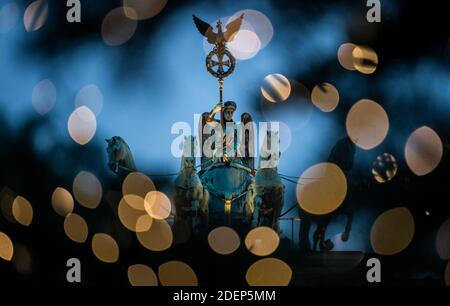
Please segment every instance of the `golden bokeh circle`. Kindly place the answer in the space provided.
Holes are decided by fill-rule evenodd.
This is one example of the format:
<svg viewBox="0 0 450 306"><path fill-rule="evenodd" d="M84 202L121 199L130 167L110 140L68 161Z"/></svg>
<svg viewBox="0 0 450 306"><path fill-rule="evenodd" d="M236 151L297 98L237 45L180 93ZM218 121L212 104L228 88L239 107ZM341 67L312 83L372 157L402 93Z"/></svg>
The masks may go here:
<svg viewBox="0 0 450 306"><path fill-rule="evenodd" d="M160 13L164 8L169 0L123 0L123 9L126 16L127 17L133 20L145 20L153 17Z"/></svg>
<svg viewBox="0 0 450 306"><path fill-rule="evenodd" d="M61 187L57 187L54 191L52 195L51 200L52 206L56 213L64 217L68 215L70 213L72 213L74 206L74 201L72 196L70 192L65 189Z"/></svg>
<svg viewBox="0 0 450 306"><path fill-rule="evenodd" d="M265 99L270 102L275 103L281 102L286 100L289 96L291 92L291 86L290 82L284 75L276 73L277 74L270 74L265 77L261 86L261 92Z"/></svg>
<svg viewBox="0 0 450 306"><path fill-rule="evenodd" d="M379 215L372 226L370 235L371 243L374 252L380 255L393 255L399 253L408 247L414 236L415 228L414 218L409 210L404 207L397 207L389 210Z"/></svg>
<svg viewBox="0 0 450 306"><path fill-rule="evenodd" d="M154 271L149 267L143 264L135 264L129 267L127 272L128 278L129 281L132 286L158 286L158 280L156 275Z"/></svg>
<svg viewBox="0 0 450 306"><path fill-rule="evenodd" d="M14 251L14 247L12 242L8 235L2 232L0 232L0 258L4 259L2 260L10 261L13 257Z"/></svg>
<svg viewBox="0 0 450 306"><path fill-rule="evenodd" d="M195 273L191 267L185 263L180 261L169 261L159 266L158 271L158 275L161 285L166 286L198 286L198 281L197 277Z"/></svg>
<svg viewBox="0 0 450 306"><path fill-rule="evenodd" d="M438 134L426 125L415 130L409 137L405 146L405 158L408 166L415 175L422 176L428 174L434 170L437 167L441 160L443 155L443 144Z"/></svg>
<svg viewBox="0 0 450 306"><path fill-rule="evenodd" d="M329 83L324 83L315 86L312 91L311 98L313 104L323 112L330 112L334 110L337 106L339 102L339 94L335 86Z"/></svg>
<svg viewBox="0 0 450 306"><path fill-rule="evenodd" d="M239 236L235 230L229 227L225 226L221 226L214 229L208 234L208 242L212 250L217 253L223 255L228 255L233 253L239 248L240 244L240 240Z"/></svg>
<svg viewBox="0 0 450 306"><path fill-rule="evenodd" d="M248 250L252 253L258 256L267 256L273 253L278 248L280 241L279 234L269 227L258 227L251 230L247 235L245 239L245 244Z"/></svg>
<svg viewBox="0 0 450 306"><path fill-rule="evenodd" d="M164 220L158 220L154 219L152 224L148 231L141 232L137 232L136 235L141 245L146 248L152 251L162 251L166 250L171 247L173 240L173 234L170 225Z"/></svg>
<svg viewBox="0 0 450 306"><path fill-rule="evenodd" d="M95 175L86 171L82 171L78 173L73 182L73 193L76 200L82 205L87 208L94 209L100 204L102 197L103 191L101 183Z"/></svg>
<svg viewBox="0 0 450 306"><path fill-rule="evenodd" d="M448 218L439 228L436 237L436 250L440 258L441 259L446 260L450 260L450 218Z"/></svg>
<svg viewBox="0 0 450 306"><path fill-rule="evenodd" d="M30 203L26 198L19 196L17 196L14 200L12 207L12 212L14 217L16 221L22 225L26 226L30 225L33 219L33 209Z"/></svg>
<svg viewBox="0 0 450 306"><path fill-rule="evenodd" d="M70 213L65 217L64 224L64 230L68 238L75 242L79 243L83 243L87 240L88 234L88 226L85 220L80 216L74 213Z"/></svg>
<svg viewBox="0 0 450 306"><path fill-rule="evenodd" d="M149 192L156 190L155 186L153 182L149 177L142 173L138 172L130 172L124 180L122 184L122 192L127 203L134 208L140 210L145 210L145 203L144 199Z"/></svg>
<svg viewBox="0 0 450 306"><path fill-rule="evenodd" d="M314 165L304 171L299 179L296 189L297 200L301 208L308 213L315 215L324 215L332 212L338 208L343 202L346 196L347 190L347 181L345 176L341 169L334 163L320 163L315 165Z"/></svg>
<svg viewBox="0 0 450 306"><path fill-rule="evenodd" d="M43 0L38 0L31 3L26 9L24 13L23 20L26 31L29 32L36 31L43 27L47 19L48 15L48 11L49 9L47 1Z"/></svg>
<svg viewBox="0 0 450 306"><path fill-rule="evenodd" d="M160 220L168 218L171 212L171 202L169 198L163 193L159 191L150 191L145 198L144 206L146 211L152 218Z"/></svg>
<svg viewBox="0 0 450 306"><path fill-rule="evenodd" d="M378 57L376 53L372 48L364 46L357 46L352 50L353 65L355 69L364 74L370 74L374 73L377 67L378 63Z"/></svg>
<svg viewBox="0 0 450 306"><path fill-rule="evenodd" d="M386 111L376 102L366 99L360 100L352 106L347 115L346 122L346 127L347 133L351 140L359 147L366 150L372 149L379 145L384 140L388 133L389 127L389 120Z"/></svg>
<svg viewBox="0 0 450 306"><path fill-rule="evenodd" d="M106 45L113 46L117 46L121 45L125 43L132 38L136 31L137 27L137 22L136 20L138 15L136 11L129 7L125 10L123 7L119 7L110 11L104 18L102 22L101 30L102 38Z"/></svg>
<svg viewBox="0 0 450 306"><path fill-rule="evenodd" d="M151 226L152 222L152 218L146 214L146 211L138 210L132 207L126 202L124 198L122 198L119 203L118 208L118 213L119 219L123 225L125 227L129 230L135 232L143 232L149 230Z"/></svg>
<svg viewBox="0 0 450 306"><path fill-rule="evenodd" d="M14 244L14 256L13 254L12 262L16 270L20 273L29 273L31 270L32 260L31 255L28 249L25 245L20 244L16 244L15 246Z"/></svg>
<svg viewBox="0 0 450 306"><path fill-rule="evenodd" d="M247 283L251 286L288 286L291 280L292 276L292 271L290 267L286 263L279 259L273 258L264 258L252 264L247 271L246 275L246 279Z"/></svg>
<svg viewBox="0 0 450 306"><path fill-rule="evenodd" d="M342 67L348 70L352 71L356 70L354 66L352 52L353 54L353 50L357 47L355 44L349 43L343 43L339 48L337 54L338 60Z"/></svg>
<svg viewBox="0 0 450 306"><path fill-rule="evenodd" d="M119 255L119 248L114 238L107 234L102 233L98 233L93 236L91 245L94 255L101 261L108 263L113 263L118 261Z"/></svg>

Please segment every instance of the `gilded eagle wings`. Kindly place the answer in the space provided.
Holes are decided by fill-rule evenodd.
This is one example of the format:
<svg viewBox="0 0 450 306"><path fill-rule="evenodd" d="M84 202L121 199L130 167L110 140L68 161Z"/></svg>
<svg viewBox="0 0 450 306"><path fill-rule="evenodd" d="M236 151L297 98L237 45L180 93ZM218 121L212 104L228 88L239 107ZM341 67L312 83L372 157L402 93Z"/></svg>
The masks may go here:
<svg viewBox="0 0 450 306"><path fill-rule="evenodd" d="M240 16L225 26L226 30L221 36L217 33L213 32L213 27L208 23L193 15L193 19L196 26L198 30L201 34L207 38L208 43L213 44L222 40L229 42L233 40L240 28L245 14L241 14Z"/></svg>

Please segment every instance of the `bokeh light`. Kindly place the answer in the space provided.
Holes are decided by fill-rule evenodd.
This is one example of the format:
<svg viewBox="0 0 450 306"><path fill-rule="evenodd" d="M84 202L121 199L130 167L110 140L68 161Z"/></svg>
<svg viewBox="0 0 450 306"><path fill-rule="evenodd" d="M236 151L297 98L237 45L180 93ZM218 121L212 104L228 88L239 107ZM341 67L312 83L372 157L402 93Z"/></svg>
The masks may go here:
<svg viewBox="0 0 450 306"><path fill-rule="evenodd" d="M75 98L75 107L78 108L82 106L86 106L97 116L99 115L102 109L103 105L103 97L102 93L98 87L98 86L94 84L90 84L85 86L79 90Z"/></svg>
<svg viewBox="0 0 450 306"><path fill-rule="evenodd" d="M396 160L393 155L388 153L384 153L381 155L377 156L375 160L372 165L372 173L376 181L380 183L384 183L389 181L393 179L397 172L398 166Z"/></svg>
<svg viewBox="0 0 450 306"><path fill-rule="evenodd" d="M74 205L74 201L72 196L70 192L65 189L61 187L57 187L54 191L52 195L51 201L53 208L57 214L58 214L64 217L66 216L73 211Z"/></svg>
<svg viewBox="0 0 450 306"><path fill-rule="evenodd" d="M10 2L2 6L0 6L0 33L5 33L9 31L17 24L19 17L19 9L18 5L14 2Z"/></svg>
<svg viewBox="0 0 450 306"><path fill-rule="evenodd" d="M195 273L190 266L183 262L179 261L169 261L159 266L158 271L158 275L161 285L166 286L198 286L198 281L197 277Z"/></svg>
<svg viewBox="0 0 450 306"><path fill-rule="evenodd" d="M266 256L271 254L278 248L280 240L279 236L272 228L266 227L258 227L251 230L247 235L245 239L245 244L248 250L252 253L258 256Z"/></svg>
<svg viewBox="0 0 450 306"><path fill-rule="evenodd" d="M30 272L31 270L32 264L32 260L31 255L28 249L25 245L19 244L15 244L14 247L14 254L12 258L12 261L13 265L18 272L21 273L25 274Z"/></svg>
<svg viewBox="0 0 450 306"><path fill-rule="evenodd" d="M259 260L250 266L246 274L246 279L247 283L251 286L288 286L291 280L292 276L292 270L286 263L279 259L273 258L266 258Z"/></svg>
<svg viewBox="0 0 450 306"><path fill-rule="evenodd" d="M30 203L26 198L19 196L17 196L14 200L12 207L12 212L14 217L17 222L25 226L29 226L31 223L33 219L33 209Z"/></svg>
<svg viewBox="0 0 450 306"><path fill-rule="evenodd" d="M9 261L12 259L14 252L14 247L12 242L8 235L2 232L0 232L0 258L2 258L4 260Z"/></svg>
<svg viewBox="0 0 450 306"><path fill-rule="evenodd" d="M56 102L57 94L55 85L49 79L44 79L35 85L32 92L32 104L38 114L43 115L51 111L54 106Z"/></svg>
<svg viewBox="0 0 450 306"><path fill-rule="evenodd" d="M118 7L118 8L111 10L104 18L102 23L101 32L103 40L107 45L112 46L117 46L121 45L125 43L133 37L137 28L137 22L136 20L139 15L137 14L135 10L129 7L128 6L126 10L122 7Z"/></svg>
<svg viewBox="0 0 450 306"><path fill-rule="evenodd" d="M338 60L342 67L348 70L352 71L356 70L353 63L353 54L352 56L353 50L357 47L355 44L349 43L343 43L339 48L337 54Z"/></svg>
<svg viewBox="0 0 450 306"><path fill-rule="evenodd" d="M163 251L171 247L173 240L173 236L172 231L169 224L164 220L153 220L150 229L148 231L140 232L136 233L138 240L142 246L152 251Z"/></svg>
<svg viewBox="0 0 450 306"><path fill-rule="evenodd" d="M366 150L372 149L380 144L386 138L389 128L389 120L386 111L376 102L366 99L360 100L352 106L347 115L346 122L346 126L347 132L352 141L359 147Z"/></svg>
<svg viewBox="0 0 450 306"><path fill-rule="evenodd" d="M249 9L245 9L237 12L232 15L229 19L230 21L235 19L244 14L244 23L248 23L251 27L251 31L255 33L259 39L261 47L259 48L265 48L269 44L273 37L274 31L272 24L269 18L261 12L256 10Z"/></svg>
<svg viewBox="0 0 450 306"><path fill-rule="evenodd" d="M102 197L103 192L101 183L94 174L86 171L80 171L73 181L73 193L77 201L82 205L87 208L94 209L100 204Z"/></svg>
<svg viewBox="0 0 450 306"><path fill-rule="evenodd" d="M414 236L415 229L415 225L413 217L410 211L404 207L397 207L389 210L379 215L372 226L370 237L372 247L375 253L382 255L393 255L399 253L408 247Z"/></svg>
<svg viewBox="0 0 450 306"><path fill-rule="evenodd" d="M314 105L324 112L330 112L334 110L337 106L339 102L339 94L336 88L332 84L328 83L323 83L315 86L312 91L311 98Z"/></svg>
<svg viewBox="0 0 450 306"><path fill-rule="evenodd" d="M257 55L261 48L261 42L257 34L250 30L242 29L238 31L233 40L227 44L229 50L236 59L241 60L247 60Z"/></svg>
<svg viewBox="0 0 450 306"><path fill-rule="evenodd" d="M208 242L212 250L219 254L224 255L228 255L234 252L239 248L240 244L240 240L239 236L234 229L229 227L223 226L222 227L218 227L212 230L208 235Z"/></svg>
<svg viewBox="0 0 450 306"><path fill-rule="evenodd" d="M369 47L363 46L358 46L353 49L352 53L353 61L353 65L355 69L364 74L372 74L376 70L378 63L378 57L375 51Z"/></svg>
<svg viewBox="0 0 450 306"><path fill-rule="evenodd" d="M305 170L299 179L296 189L297 200L301 208L308 213L316 215L322 215L330 213L337 209L343 202L346 196L347 190L347 181L345 176L341 169L336 164L330 163L319 163Z"/></svg>
<svg viewBox="0 0 450 306"><path fill-rule="evenodd" d="M118 261L119 255L119 248L115 240L110 235L102 233L98 233L93 236L92 241L92 250L95 256L101 261L108 263L113 263Z"/></svg>
<svg viewBox="0 0 450 306"><path fill-rule="evenodd" d="M127 271L128 279L129 281L132 286L158 286L158 280L156 275L154 271L149 267L145 265L141 264L134 264L128 268L128 273Z"/></svg>
<svg viewBox="0 0 450 306"><path fill-rule="evenodd" d="M85 220L80 216L74 213L69 213L66 217L64 221L64 230L68 238L75 242L79 243L83 243L87 240L88 234L88 226Z"/></svg>
<svg viewBox="0 0 450 306"><path fill-rule="evenodd" d="M74 141L80 145L84 145L88 143L94 136L96 131L97 125L96 118L93 112L89 108L85 106L81 106L73 111L68 120L68 130L69 134Z"/></svg>
<svg viewBox="0 0 450 306"><path fill-rule="evenodd" d="M436 250L440 258L446 260L450 260L450 218L448 218L439 228L436 237Z"/></svg>
<svg viewBox="0 0 450 306"><path fill-rule="evenodd" d="M289 81L286 77L281 74L270 74L265 77L262 84L261 88L261 92L265 99L270 102L275 103L285 101L289 97L291 90L291 85Z"/></svg>
<svg viewBox="0 0 450 306"><path fill-rule="evenodd" d="M145 20L153 17L160 13L163 10L167 3L167 0L123 0L123 9L125 13L126 17L135 20Z"/></svg>
<svg viewBox="0 0 450 306"><path fill-rule="evenodd" d="M441 160L443 155L443 144L438 134L426 125L415 130L409 137L406 143L405 150L405 158L408 166L415 175L422 176L428 174L434 170L437 167Z"/></svg>
<svg viewBox="0 0 450 306"><path fill-rule="evenodd" d="M16 221L13 215L12 211L12 207L14 200L16 197L15 193L10 189L6 187L4 187L0 192L0 207L3 217L7 220L12 223L16 223Z"/></svg>
<svg viewBox="0 0 450 306"><path fill-rule="evenodd" d="M152 218L157 219L165 219L169 217L171 210L171 204L170 200L164 193L157 191L150 191L145 198L145 210Z"/></svg>
<svg viewBox="0 0 450 306"><path fill-rule="evenodd" d="M25 28L27 32L37 31L44 25L47 19L48 15L48 4L46 0L38 0L33 2L29 5L25 11L23 19Z"/></svg>
<svg viewBox="0 0 450 306"><path fill-rule="evenodd" d="M147 194L152 191L156 190L155 186L153 182L149 177L142 173L136 172L130 172L124 180L122 184L122 193L127 203L132 207L139 210L145 210L145 204L144 200Z"/></svg>
<svg viewBox="0 0 450 306"><path fill-rule="evenodd" d="M445 279L446 286L450 286L450 261L449 261L446 266L444 279Z"/></svg>
<svg viewBox="0 0 450 306"><path fill-rule="evenodd" d="M141 210L138 210L132 207L126 202L124 198L122 198L119 203L118 208L118 215L121 222L128 230L135 232L141 232L148 231L152 224L152 217L148 216L146 212Z"/></svg>

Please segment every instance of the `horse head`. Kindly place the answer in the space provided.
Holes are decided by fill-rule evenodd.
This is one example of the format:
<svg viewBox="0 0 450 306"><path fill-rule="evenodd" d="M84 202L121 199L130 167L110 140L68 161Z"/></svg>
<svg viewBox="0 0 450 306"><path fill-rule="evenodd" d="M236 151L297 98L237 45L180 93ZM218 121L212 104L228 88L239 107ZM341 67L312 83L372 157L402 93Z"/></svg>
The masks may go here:
<svg viewBox="0 0 450 306"><path fill-rule="evenodd" d="M119 136L115 136L109 139L105 139L108 145L106 150L108 155L108 166L114 173L118 173L124 169L128 171L135 171L136 169L133 157L132 156L131 151L129 147L125 141Z"/></svg>

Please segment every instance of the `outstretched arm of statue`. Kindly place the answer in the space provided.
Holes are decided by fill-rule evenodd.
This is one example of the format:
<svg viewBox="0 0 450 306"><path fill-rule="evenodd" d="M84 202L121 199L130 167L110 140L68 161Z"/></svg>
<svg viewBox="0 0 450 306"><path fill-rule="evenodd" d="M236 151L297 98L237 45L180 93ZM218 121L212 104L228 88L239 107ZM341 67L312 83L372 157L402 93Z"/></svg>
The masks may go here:
<svg viewBox="0 0 450 306"><path fill-rule="evenodd" d="M221 103L218 103L211 111L209 114L208 119L210 121L212 121L214 118L216 113L218 113L222 108Z"/></svg>

